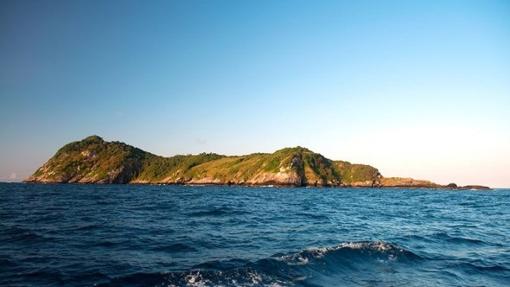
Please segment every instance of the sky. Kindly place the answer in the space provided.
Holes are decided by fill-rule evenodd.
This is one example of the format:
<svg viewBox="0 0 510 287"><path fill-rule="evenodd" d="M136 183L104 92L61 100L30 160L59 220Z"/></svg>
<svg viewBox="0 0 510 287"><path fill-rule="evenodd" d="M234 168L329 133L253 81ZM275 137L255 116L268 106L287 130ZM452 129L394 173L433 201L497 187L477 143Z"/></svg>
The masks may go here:
<svg viewBox="0 0 510 287"><path fill-rule="evenodd" d="M96 134L107 140L119 140L160 155L199 153L243 154L255 152L272 152L286 146L304 146L327 157L376 166L384 176L399 176L433 180L438 183L481 184L497 187L510 187L510 1L238 1L18 1L2 0L0 4L0 181L19 181L30 175L64 144Z"/></svg>

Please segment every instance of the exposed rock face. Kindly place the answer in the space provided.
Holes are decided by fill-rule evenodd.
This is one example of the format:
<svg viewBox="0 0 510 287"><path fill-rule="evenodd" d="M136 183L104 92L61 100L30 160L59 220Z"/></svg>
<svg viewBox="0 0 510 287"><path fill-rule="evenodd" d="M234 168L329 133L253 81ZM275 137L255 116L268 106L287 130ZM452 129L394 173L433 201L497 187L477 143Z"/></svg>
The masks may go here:
<svg viewBox="0 0 510 287"><path fill-rule="evenodd" d="M451 189L455 189L458 188L457 184L453 183L451 183L446 186L446 187Z"/></svg>
<svg viewBox="0 0 510 287"><path fill-rule="evenodd" d="M459 189L464 189L481 190L490 190L491 188L486 186L476 185L467 185L465 186L459 187Z"/></svg>
<svg viewBox="0 0 510 287"><path fill-rule="evenodd" d="M259 153L241 156L227 156L210 153L204 153L196 155L179 155L171 157L158 156L120 142L108 142L97 136L91 136L82 140L65 145L47 162L25 181L29 182L52 183L128 183L151 184L235 184L244 185L321 186L384 187L442 187L429 181L423 181L406 178L383 178L377 169L369 165L353 164L343 161L332 161L303 147L285 148L271 154Z"/></svg>
<svg viewBox="0 0 510 287"><path fill-rule="evenodd" d="M454 187L449 187L449 186L450 185L446 186L452 189L459 190L488 190L492 189L486 186L476 185L456 186Z"/></svg>
<svg viewBox="0 0 510 287"><path fill-rule="evenodd" d="M444 187L440 185L426 180L418 180L410 178L390 177L388 178L381 178L380 182L380 186L383 187L410 187L431 188L437 188Z"/></svg>

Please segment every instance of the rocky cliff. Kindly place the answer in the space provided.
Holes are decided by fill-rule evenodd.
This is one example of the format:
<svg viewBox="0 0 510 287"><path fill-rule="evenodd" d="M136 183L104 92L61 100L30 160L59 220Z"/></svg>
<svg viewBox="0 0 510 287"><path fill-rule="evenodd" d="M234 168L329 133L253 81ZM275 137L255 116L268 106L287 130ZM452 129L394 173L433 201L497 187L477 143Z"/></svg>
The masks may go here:
<svg viewBox="0 0 510 287"><path fill-rule="evenodd" d="M108 142L97 136L91 136L79 141L73 142L64 146L30 177L25 181L44 183L126 183L149 184L219 184L264 185L315 186L393 187L442 187L432 182L400 178L383 178L376 168L368 165L354 164L344 161L333 161L302 147L285 148L272 153L258 153L240 156L228 156L211 153L204 153L196 155L180 155L169 157L158 156L120 142Z"/></svg>

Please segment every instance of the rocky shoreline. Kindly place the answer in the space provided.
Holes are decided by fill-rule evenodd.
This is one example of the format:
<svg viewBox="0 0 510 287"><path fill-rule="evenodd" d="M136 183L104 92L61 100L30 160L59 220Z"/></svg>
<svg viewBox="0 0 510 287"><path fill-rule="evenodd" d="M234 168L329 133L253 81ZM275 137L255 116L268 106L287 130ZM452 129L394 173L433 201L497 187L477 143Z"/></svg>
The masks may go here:
<svg viewBox="0 0 510 287"><path fill-rule="evenodd" d="M127 183L113 183L119 185L125 184L126 185L149 185L162 186L166 185L170 186L174 185L181 186L186 186L197 187L204 186L247 187L264 187L287 188L310 188L314 187L327 188L350 188L354 189L361 188L396 189L435 189L458 190L493 190L490 187L478 185L472 185L460 186L453 188L446 185L437 185L432 186L426 185L397 185L393 186L377 185L366 186L362 185L322 185L318 186L314 185L306 185L278 184L256 184L222 183L148 183L140 183L131 182ZM102 185L113 184L111 183L101 183L65 182L42 182L27 179L23 181L23 183L30 184L66 184L89 185Z"/></svg>

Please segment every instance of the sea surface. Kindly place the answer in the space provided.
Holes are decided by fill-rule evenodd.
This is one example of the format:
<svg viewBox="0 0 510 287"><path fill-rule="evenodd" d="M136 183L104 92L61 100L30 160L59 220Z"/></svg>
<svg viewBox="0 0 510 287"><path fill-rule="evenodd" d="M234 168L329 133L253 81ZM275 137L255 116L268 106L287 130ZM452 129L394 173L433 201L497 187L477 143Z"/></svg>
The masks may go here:
<svg viewBox="0 0 510 287"><path fill-rule="evenodd" d="M294 188L213 186L60 185L0 184L0 286L350 286L510 286L510 190L476 191L457 191L430 189Z"/></svg>

